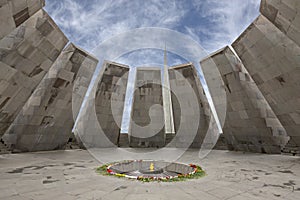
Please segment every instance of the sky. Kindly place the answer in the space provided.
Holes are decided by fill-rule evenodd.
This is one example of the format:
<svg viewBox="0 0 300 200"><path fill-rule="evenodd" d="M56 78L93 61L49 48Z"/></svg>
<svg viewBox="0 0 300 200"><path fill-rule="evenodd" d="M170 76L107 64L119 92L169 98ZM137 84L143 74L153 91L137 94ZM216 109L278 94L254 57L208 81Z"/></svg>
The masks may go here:
<svg viewBox="0 0 300 200"><path fill-rule="evenodd" d="M210 53L219 49L233 42L259 14L259 10L260 0L84 0L46 0L46 10L72 42L90 52L101 42L113 36L135 28L146 27L159 27L172 29L188 35L200 43L202 47Z"/></svg>
<svg viewBox="0 0 300 200"><path fill-rule="evenodd" d="M46 4L45 9L69 39L73 43L89 52L94 53L95 49L103 42L113 37L136 28L149 27L165 28L177 31L191 38L195 41L209 54L227 45L229 45L242 33L259 14L260 0L84 0L46 0ZM114 61L134 67L155 63L163 66L163 50L155 49L141 49L125 54ZM178 55L168 52L168 65L171 66L188 62L189 61ZM126 107L125 112L130 113ZM131 102L127 102L128 106Z"/></svg>

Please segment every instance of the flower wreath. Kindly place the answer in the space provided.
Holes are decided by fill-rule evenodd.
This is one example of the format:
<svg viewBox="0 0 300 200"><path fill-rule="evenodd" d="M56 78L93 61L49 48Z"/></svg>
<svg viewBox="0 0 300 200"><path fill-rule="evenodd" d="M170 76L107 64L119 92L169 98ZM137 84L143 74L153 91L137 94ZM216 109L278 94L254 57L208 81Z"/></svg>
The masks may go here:
<svg viewBox="0 0 300 200"><path fill-rule="evenodd" d="M98 172L104 175L108 175L115 176L121 178L125 178L138 180L144 182L150 182L154 181L163 182L170 182L183 181L189 179L193 179L202 177L206 175L205 171L199 166L194 164L189 164L189 166L193 168L193 171L189 173L185 174L179 174L175 176L157 177L153 176L153 177L146 176L148 177L140 176L132 176L124 174L117 173L110 169L113 165L118 164L119 164L119 162L115 162L117 163L113 163L100 166L102 167L97 168L97 172Z"/></svg>

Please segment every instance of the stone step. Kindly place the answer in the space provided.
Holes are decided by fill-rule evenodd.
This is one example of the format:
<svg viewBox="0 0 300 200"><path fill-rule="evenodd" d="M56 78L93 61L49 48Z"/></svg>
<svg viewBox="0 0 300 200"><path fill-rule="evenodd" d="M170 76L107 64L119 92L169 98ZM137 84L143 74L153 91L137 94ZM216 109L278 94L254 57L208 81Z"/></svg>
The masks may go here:
<svg viewBox="0 0 300 200"><path fill-rule="evenodd" d="M119 147L129 147L129 143L128 134L120 134L119 143Z"/></svg>
<svg viewBox="0 0 300 200"><path fill-rule="evenodd" d="M282 150L282 154L287 155L299 156L300 154L300 147L298 146L290 140L285 146Z"/></svg>
<svg viewBox="0 0 300 200"><path fill-rule="evenodd" d="M65 148L66 150L73 149L80 149L80 147L77 141L76 140L74 134L73 136L73 132L72 135L69 139L68 143L67 143Z"/></svg>
<svg viewBox="0 0 300 200"><path fill-rule="evenodd" d="M287 155L300 156L300 147L292 146L289 145L289 142L288 145L285 146L282 150L282 154Z"/></svg>
<svg viewBox="0 0 300 200"><path fill-rule="evenodd" d="M66 150L73 149L80 149L79 145L76 143L67 143L65 150L66 148Z"/></svg>
<svg viewBox="0 0 300 200"><path fill-rule="evenodd" d="M1 140L0 143L0 154L7 154L11 153L10 147L7 145Z"/></svg>
<svg viewBox="0 0 300 200"><path fill-rule="evenodd" d="M228 147L226 139L222 133L219 137L217 142L215 146L214 145L214 149L219 150L229 150L229 147Z"/></svg>
<svg viewBox="0 0 300 200"><path fill-rule="evenodd" d="M175 136L175 134L166 134L166 142L165 140L166 144L167 144L171 142Z"/></svg>

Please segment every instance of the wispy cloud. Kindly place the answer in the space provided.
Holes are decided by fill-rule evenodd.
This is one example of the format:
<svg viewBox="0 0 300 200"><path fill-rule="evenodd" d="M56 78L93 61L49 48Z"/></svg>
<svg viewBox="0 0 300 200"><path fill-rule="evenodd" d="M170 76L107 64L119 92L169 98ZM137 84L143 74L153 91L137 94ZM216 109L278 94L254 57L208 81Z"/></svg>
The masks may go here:
<svg viewBox="0 0 300 200"><path fill-rule="evenodd" d="M94 49L102 42L114 36L132 29L144 27L156 27L167 28L178 31L187 35L197 42L209 53L211 53L233 42L259 14L259 5L261 0L148 0L144 1L140 0L91 0L87 1L77 0L46 0L46 9L51 16L72 42L91 52ZM162 51L144 50L127 54L115 61L132 66L155 64L163 64ZM176 65L186 61L179 56L169 55L169 65ZM125 132L128 128L128 122L129 118L124 117L123 126ZM127 99L126 107L130 107L132 99ZM130 116L130 110L126 108L127 115ZM206 84L202 86L207 90ZM201 57L204 55L199 55L199 62ZM203 76L199 79L203 80Z"/></svg>
<svg viewBox="0 0 300 200"><path fill-rule="evenodd" d="M46 9L71 40L86 49L91 50L102 41L116 35L134 28L155 26L156 27L172 28L176 26L185 14L186 10L180 10L176 2L174 1L160 1L156 0L152 1L145 1L135 0L131 1L121 0L91 0L87 1L73 0L47 0Z"/></svg>
<svg viewBox="0 0 300 200"><path fill-rule="evenodd" d="M233 42L247 27L259 14L259 10L260 0L204 0L200 1L198 0L194 0L193 5L198 13L199 13L205 24L199 24L189 28L191 32L192 32L200 37L201 44L210 52L217 50Z"/></svg>
<svg viewBox="0 0 300 200"><path fill-rule="evenodd" d="M132 67L147 66L163 66L164 60L164 51L162 50L146 49L143 49L135 51L126 54L122 56L115 60L117 62L128 65ZM168 59L167 61L169 66L173 66L178 64L187 63L188 61L178 55L168 52L167 55Z"/></svg>
<svg viewBox="0 0 300 200"><path fill-rule="evenodd" d="M182 32L190 36L210 52L229 44L258 16L258 13L260 0L191 0L187 1L183 0L149 0L145 1L135 0L91 0L87 1L75 0L46 0L46 9L71 40L73 42L90 51L101 42L115 35L134 28L145 27L159 27L168 28Z"/></svg>

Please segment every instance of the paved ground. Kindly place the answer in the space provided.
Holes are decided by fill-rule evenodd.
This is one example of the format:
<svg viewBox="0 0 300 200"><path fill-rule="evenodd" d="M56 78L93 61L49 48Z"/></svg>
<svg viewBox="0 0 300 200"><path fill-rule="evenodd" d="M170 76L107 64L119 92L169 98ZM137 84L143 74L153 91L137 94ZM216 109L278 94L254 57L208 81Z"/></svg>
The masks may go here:
<svg viewBox="0 0 300 200"><path fill-rule="evenodd" d="M184 200L195 199L211 200L226 199L231 200L274 199L295 200L300 199L300 158L277 155L247 154L223 151L214 151L206 158L200 162L197 156L198 151L188 151L180 160L180 162L200 164L207 171L208 175L200 179L174 183L143 183L131 180L102 176L95 173L95 168L100 164L91 157L87 151L81 150L74 150L72 151L62 151L38 153L33 153L6 155L0 156L0 199L7 199L11 200L18 199L22 200L33 199L49 199L54 200L65 199L107 199L111 200L130 199L135 199L139 200L148 199L158 200L159 199L167 200L180 199Z"/></svg>

